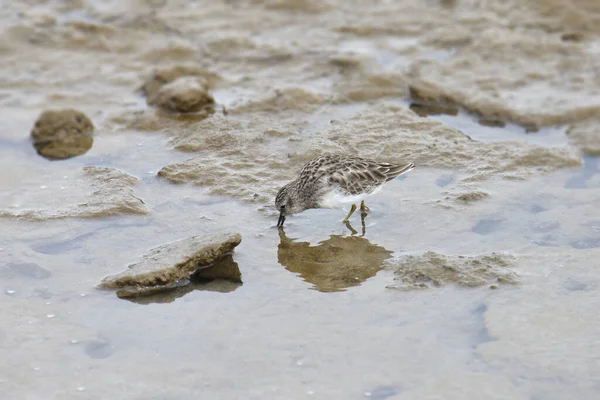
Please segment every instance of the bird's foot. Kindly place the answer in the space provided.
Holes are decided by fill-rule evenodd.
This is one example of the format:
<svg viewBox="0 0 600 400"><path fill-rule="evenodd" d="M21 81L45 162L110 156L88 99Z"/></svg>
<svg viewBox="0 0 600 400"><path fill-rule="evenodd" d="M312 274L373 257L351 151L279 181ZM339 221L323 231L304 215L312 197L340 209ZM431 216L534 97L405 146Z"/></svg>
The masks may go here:
<svg viewBox="0 0 600 400"><path fill-rule="evenodd" d="M347 228L351 231L351 235L356 235L358 232L352 226L349 221L345 220L344 223Z"/></svg>

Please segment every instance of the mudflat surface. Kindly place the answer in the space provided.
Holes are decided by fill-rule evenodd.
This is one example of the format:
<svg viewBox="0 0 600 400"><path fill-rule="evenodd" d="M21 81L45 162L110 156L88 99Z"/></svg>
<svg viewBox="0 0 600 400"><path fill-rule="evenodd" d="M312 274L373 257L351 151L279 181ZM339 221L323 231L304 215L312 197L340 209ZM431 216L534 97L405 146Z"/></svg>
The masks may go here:
<svg viewBox="0 0 600 400"><path fill-rule="evenodd" d="M203 2L118 1L15 1L0 5L0 170L0 392L12 399L169 399L173 398L272 399L596 399L600 397L600 326L597 311L600 300L600 135L600 8L595 0L426 1L254 0ZM314 209L287 219L284 232L277 232L273 196L309 159L325 151L350 153L389 162L415 162L418 168L391 182L367 202L371 210L364 223L354 214L350 229L341 223L345 212ZM102 279L121 271L158 246L217 232L239 232L244 239L223 265L240 281L227 282L209 274L169 292L128 299L95 287ZM30 137L38 117L51 108L85 116L83 140L41 156ZM51 123L47 137L64 139Z"/></svg>

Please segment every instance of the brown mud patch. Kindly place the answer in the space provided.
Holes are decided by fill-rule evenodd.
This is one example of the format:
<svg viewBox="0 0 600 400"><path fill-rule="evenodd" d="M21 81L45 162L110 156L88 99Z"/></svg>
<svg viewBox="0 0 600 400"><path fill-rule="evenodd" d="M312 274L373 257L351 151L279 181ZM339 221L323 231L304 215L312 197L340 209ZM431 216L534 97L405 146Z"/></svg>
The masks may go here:
<svg viewBox="0 0 600 400"><path fill-rule="evenodd" d="M488 285L493 289L499 284L514 284L518 282L516 275L512 268L514 264L514 257L502 254L494 253L477 256L449 256L429 251L421 255L412 255L402 256L386 262L386 268L394 271L396 283L387 287L395 289L410 290L444 286L448 284L455 284L459 286L474 287Z"/></svg>
<svg viewBox="0 0 600 400"><path fill-rule="evenodd" d="M597 89L600 85L600 79L594 73L600 63L600 56L582 46L566 43L557 38L550 38L545 35L532 33L530 37L498 28L490 29L471 43L463 47L451 58L442 62L432 60L412 67L413 82L410 87L413 92L440 103L449 102L460 106L486 119L510 121L535 130L545 126L566 124L600 116L600 93Z"/></svg>
<svg viewBox="0 0 600 400"><path fill-rule="evenodd" d="M587 154L596 156L600 156L600 120L590 120L572 125L567 132L570 143L577 147Z"/></svg>
<svg viewBox="0 0 600 400"><path fill-rule="evenodd" d="M415 162L418 167L447 168L458 170L464 174L463 181L480 181L495 177L524 180L533 175L582 165L581 157L575 150L566 148L550 148L516 142L482 142L474 141L464 134L443 124L420 117L404 107L379 104L344 121L331 121L323 131L305 134L290 132L284 135L276 135L225 117L202 121L181 132L173 140L177 147L186 150L201 150L199 155L183 162L165 166L157 175L176 183L188 182L208 187L213 194L233 196L247 201L270 204L277 188L292 179L304 162L319 154L326 152L343 152L393 162Z"/></svg>

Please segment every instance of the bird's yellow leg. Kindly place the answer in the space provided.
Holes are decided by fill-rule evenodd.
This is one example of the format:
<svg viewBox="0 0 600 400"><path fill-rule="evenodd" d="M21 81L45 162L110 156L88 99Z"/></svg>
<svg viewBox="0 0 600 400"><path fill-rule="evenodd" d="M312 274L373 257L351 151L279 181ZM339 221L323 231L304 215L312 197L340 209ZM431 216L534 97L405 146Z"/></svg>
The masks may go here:
<svg viewBox="0 0 600 400"><path fill-rule="evenodd" d="M343 222L347 222L348 220L355 211L357 207L356 208L356 204L352 204L350 211L343 221Z"/></svg>
<svg viewBox="0 0 600 400"><path fill-rule="evenodd" d="M361 201L361 204L360 209L362 214L366 214L370 209L365 205L364 201L365 200Z"/></svg>

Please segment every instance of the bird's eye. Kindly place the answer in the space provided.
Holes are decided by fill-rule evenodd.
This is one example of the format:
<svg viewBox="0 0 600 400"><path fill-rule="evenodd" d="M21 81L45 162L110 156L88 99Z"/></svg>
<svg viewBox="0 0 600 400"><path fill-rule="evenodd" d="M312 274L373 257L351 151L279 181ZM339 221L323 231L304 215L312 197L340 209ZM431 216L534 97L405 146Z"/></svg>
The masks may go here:
<svg viewBox="0 0 600 400"><path fill-rule="evenodd" d="M285 205L283 205L279 208L282 210L286 209L285 208Z"/></svg>

